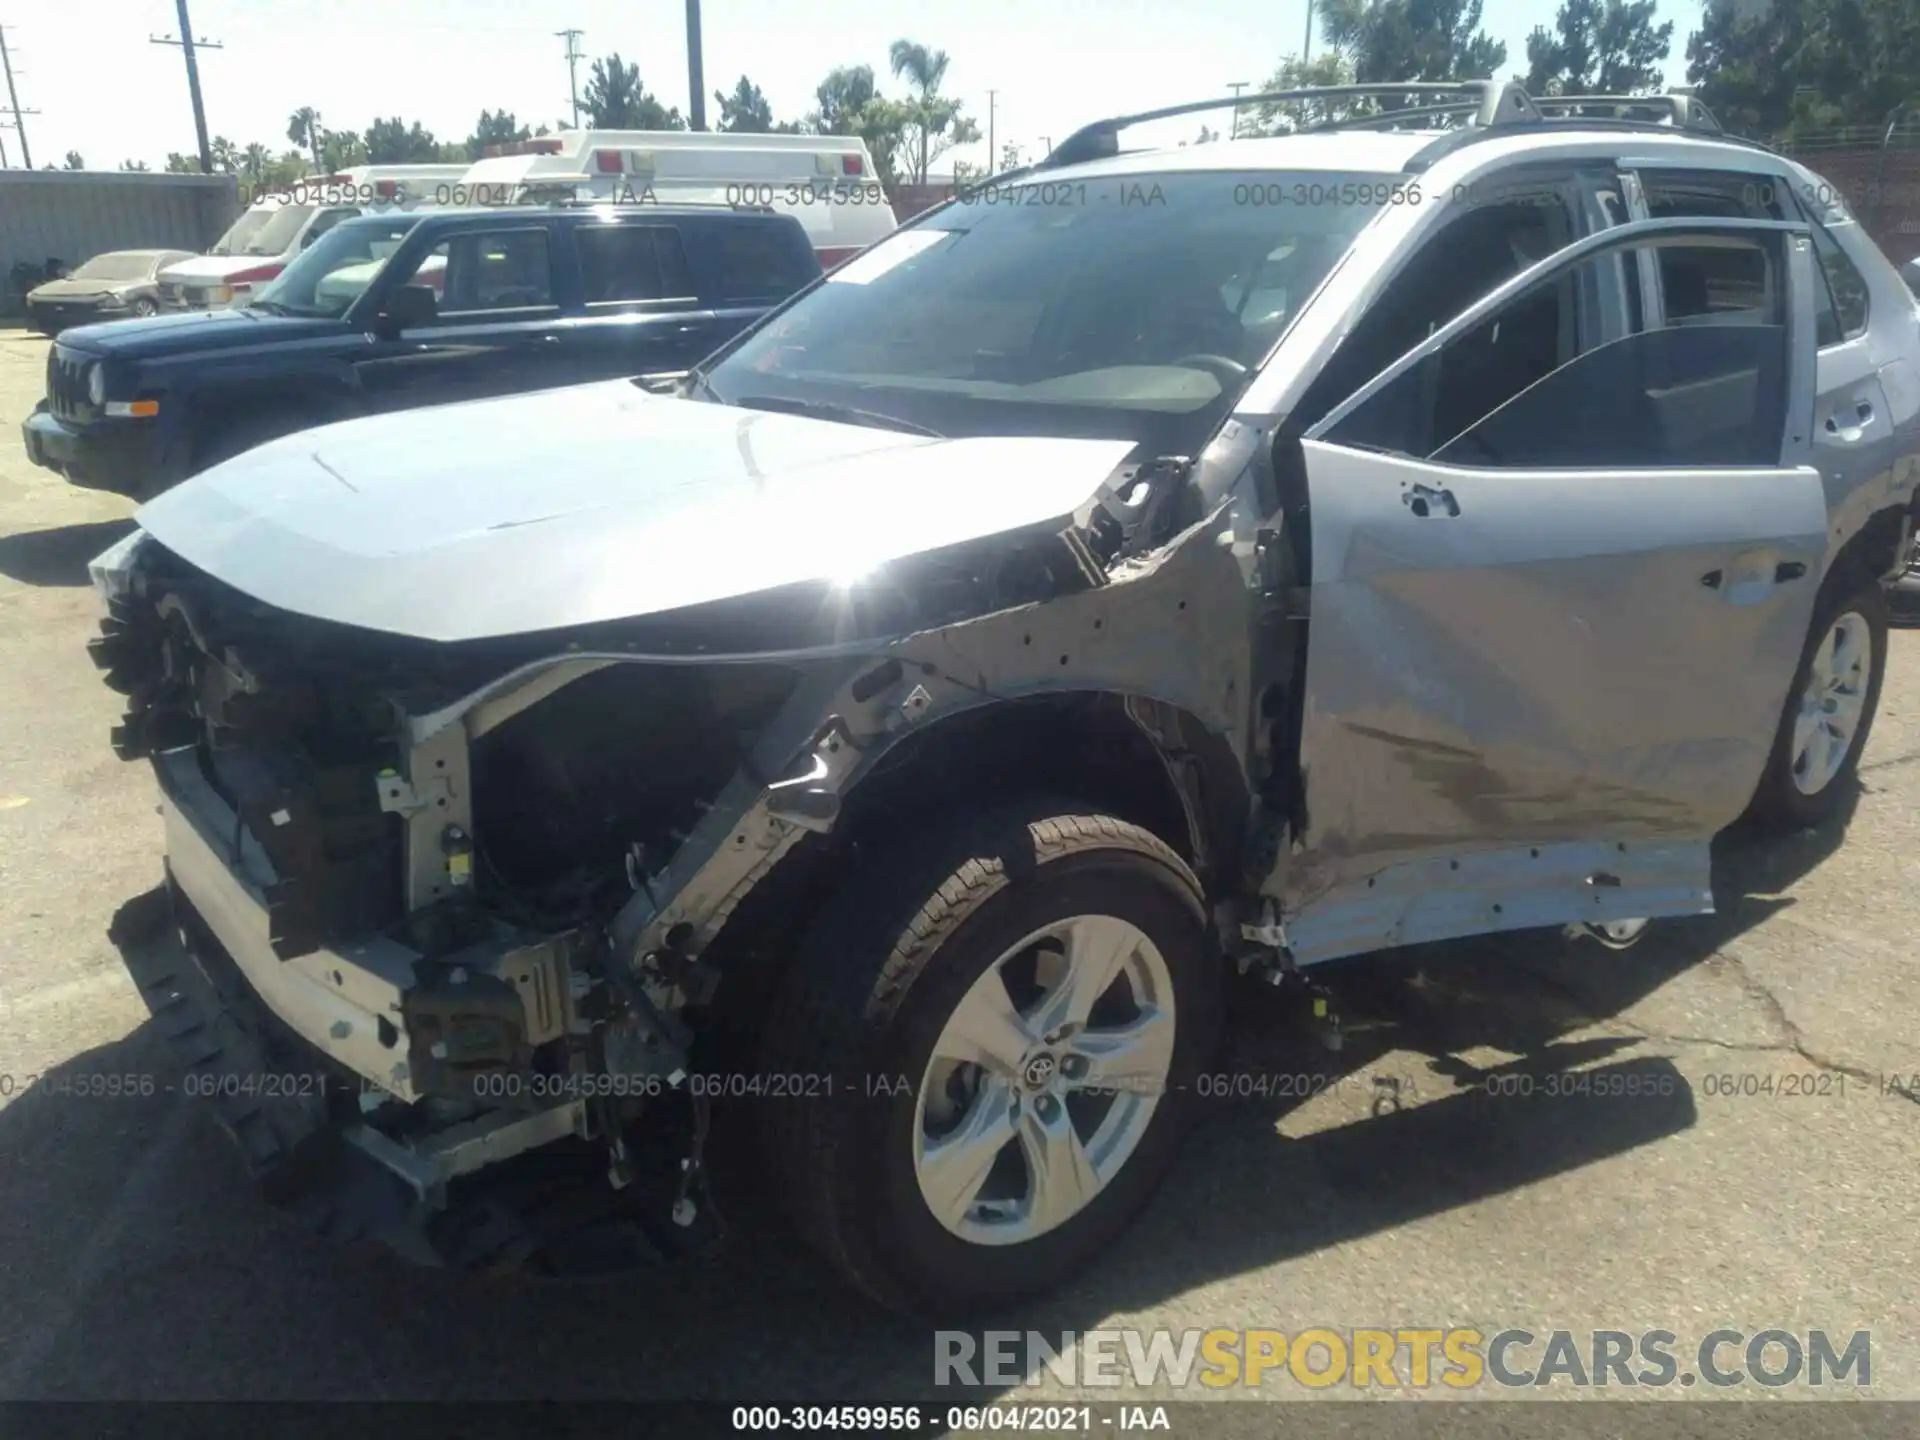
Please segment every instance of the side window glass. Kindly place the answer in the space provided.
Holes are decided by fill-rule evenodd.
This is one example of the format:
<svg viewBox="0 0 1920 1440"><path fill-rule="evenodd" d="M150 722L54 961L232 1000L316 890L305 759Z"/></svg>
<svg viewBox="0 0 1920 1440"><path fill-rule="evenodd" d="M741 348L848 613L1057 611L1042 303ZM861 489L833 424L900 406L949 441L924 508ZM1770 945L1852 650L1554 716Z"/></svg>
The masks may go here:
<svg viewBox="0 0 1920 1440"><path fill-rule="evenodd" d="M653 228L618 224L582 225L575 230L584 300L589 305L658 300L666 295L655 250Z"/></svg>
<svg viewBox="0 0 1920 1440"><path fill-rule="evenodd" d="M1583 282L1580 271L1611 264L1613 255L1600 255L1548 278L1392 381L1342 420L1325 438L1338 443L1480 468L1616 468L1777 464L1787 379L1787 334L1783 279L1770 241L1727 241L1744 253L1728 272L1753 277L1761 302L1743 311L1739 323L1689 324L1682 318L1568 351L1553 339L1564 332L1556 313ZM1692 256L1701 246L1676 247L1647 243L1664 266L1666 249Z"/></svg>
<svg viewBox="0 0 1920 1440"><path fill-rule="evenodd" d="M1855 338L1865 333L1868 323L1868 288L1864 277L1824 225L1815 219L1811 227L1813 244L1830 296L1831 311L1822 317L1828 322L1821 325L1818 343L1823 347Z"/></svg>
<svg viewBox="0 0 1920 1440"><path fill-rule="evenodd" d="M1748 246L1688 247L1662 247L1657 257L1660 289L1669 325L1762 324L1773 299L1765 290L1764 255ZM1640 176L1650 218L1734 218L1780 220L1800 218L1786 178L1737 172L1648 169Z"/></svg>
<svg viewBox="0 0 1920 1440"><path fill-rule="evenodd" d="M469 233L452 236L447 243L440 313L444 316L491 311L549 307L554 305L548 231L543 228Z"/></svg>
<svg viewBox="0 0 1920 1440"><path fill-rule="evenodd" d="M1573 240L1573 218L1547 191L1534 195L1469 202L1425 241L1357 322L1295 408L1295 420L1304 430L1474 301ZM1569 330L1575 319L1573 305L1555 308L1551 325ZM1551 344L1557 349L1563 342L1557 333ZM1532 324L1546 323L1537 314Z"/></svg>
<svg viewBox="0 0 1920 1440"><path fill-rule="evenodd" d="M716 304L778 303L813 280L802 243L793 240L786 228L760 224L724 224L715 225L705 239L711 248Z"/></svg>
<svg viewBox="0 0 1920 1440"><path fill-rule="evenodd" d="M339 223L358 214L356 210L347 208L324 211L317 216L301 239L301 248L305 249Z"/></svg>

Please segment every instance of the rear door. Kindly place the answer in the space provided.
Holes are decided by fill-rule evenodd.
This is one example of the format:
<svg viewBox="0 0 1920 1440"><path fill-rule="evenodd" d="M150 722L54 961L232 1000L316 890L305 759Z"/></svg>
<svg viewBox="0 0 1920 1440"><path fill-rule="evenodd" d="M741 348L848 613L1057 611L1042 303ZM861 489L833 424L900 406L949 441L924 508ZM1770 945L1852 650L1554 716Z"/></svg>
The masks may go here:
<svg viewBox="0 0 1920 1440"><path fill-rule="evenodd" d="M1311 501L1311 588L1301 745L1302 820L1282 886L1291 950L1303 962L1389 945L1504 928L1708 910L1706 842L1746 806L1767 756L1808 625L1825 549L1827 510L1812 452L1815 261L1803 223L1642 221L1576 240L1469 306L1312 425L1295 454ZM1674 326L1647 309L1637 284L1617 293L1645 255L1727 249L1764 285L1768 303L1722 325Z"/></svg>
<svg viewBox="0 0 1920 1440"><path fill-rule="evenodd" d="M1869 331L1869 286L1825 224L1845 222L1832 187L1811 185L1780 169L1740 172L1675 166L1650 158L1630 160L1643 202L1635 211L1654 219L1725 216L1808 220L1816 265L1813 280L1817 360L1812 459L1825 480L1830 516L1846 531L1858 525L1867 509L1884 498L1898 452L1894 417ZM1681 325L1740 323L1742 310L1764 302L1751 261L1736 251L1672 249L1663 252L1658 266L1648 265L1665 323Z"/></svg>
<svg viewBox="0 0 1920 1440"><path fill-rule="evenodd" d="M687 259L687 243L681 227L667 220L587 219L567 228L578 295L577 319L570 322L564 337L564 363L572 378L579 381L624 376L663 376L686 371L710 348L717 321L701 298Z"/></svg>

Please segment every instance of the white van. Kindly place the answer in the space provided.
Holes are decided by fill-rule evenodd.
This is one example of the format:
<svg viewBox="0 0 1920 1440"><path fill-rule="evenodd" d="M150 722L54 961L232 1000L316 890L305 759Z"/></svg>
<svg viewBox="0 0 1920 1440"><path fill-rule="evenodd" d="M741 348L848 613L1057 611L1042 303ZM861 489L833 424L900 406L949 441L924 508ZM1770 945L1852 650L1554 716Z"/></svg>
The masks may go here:
<svg viewBox="0 0 1920 1440"><path fill-rule="evenodd" d="M433 204L435 191L465 174L468 166L457 164L362 165L300 181L281 191L253 194L253 201L206 254L167 268L158 275L159 295L163 308L203 310L244 303L257 287L273 279L304 248L342 219L387 206Z"/></svg>
<svg viewBox="0 0 1920 1440"><path fill-rule="evenodd" d="M490 147L458 183L446 186L436 196L442 204L500 205L568 198L665 205L694 203L758 206L793 215L808 233L823 267L832 268L891 232L898 225L865 143L857 137L633 131L581 130Z"/></svg>

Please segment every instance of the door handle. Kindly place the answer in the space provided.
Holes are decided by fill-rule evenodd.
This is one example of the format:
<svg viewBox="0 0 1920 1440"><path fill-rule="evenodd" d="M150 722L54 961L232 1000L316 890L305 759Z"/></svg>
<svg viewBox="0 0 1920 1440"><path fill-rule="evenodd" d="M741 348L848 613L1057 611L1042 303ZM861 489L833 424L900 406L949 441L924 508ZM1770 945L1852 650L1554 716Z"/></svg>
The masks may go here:
<svg viewBox="0 0 1920 1440"><path fill-rule="evenodd" d="M1783 584L1803 577L1807 571L1807 567L1803 562L1789 561L1778 564L1774 570L1774 583Z"/></svg>
<svg viewBox="0 0 1920 1440"><path fill-rule="evenodd" d="M1722 570L1716 569L1702 575L1700 581L1701 585L1710 589L1717 589L1721 586L1724 577Z"/></svg>

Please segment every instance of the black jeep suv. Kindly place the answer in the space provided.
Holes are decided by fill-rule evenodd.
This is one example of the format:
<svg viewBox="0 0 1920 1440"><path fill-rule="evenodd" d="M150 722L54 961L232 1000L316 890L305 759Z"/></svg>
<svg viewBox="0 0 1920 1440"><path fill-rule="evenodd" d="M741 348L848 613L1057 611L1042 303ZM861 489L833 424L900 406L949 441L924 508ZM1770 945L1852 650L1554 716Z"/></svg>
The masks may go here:
<svg viewBox="0 0 1920 1440"><path fill-rule="evenodd" d="M186 477L278 435L358 415L617 377L678 374L822 272L799 222L762 210L641 205L394 212L348 220L325 233L245 308L107 323L67 331L49 351L47 397L23 426L27 455L76 483L145 499Z"/></svg>

